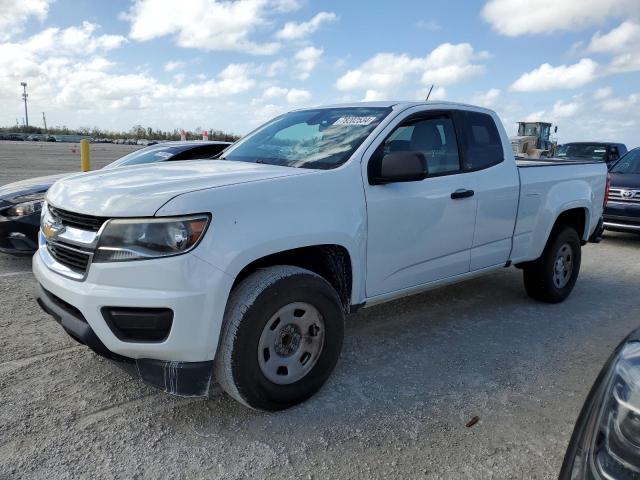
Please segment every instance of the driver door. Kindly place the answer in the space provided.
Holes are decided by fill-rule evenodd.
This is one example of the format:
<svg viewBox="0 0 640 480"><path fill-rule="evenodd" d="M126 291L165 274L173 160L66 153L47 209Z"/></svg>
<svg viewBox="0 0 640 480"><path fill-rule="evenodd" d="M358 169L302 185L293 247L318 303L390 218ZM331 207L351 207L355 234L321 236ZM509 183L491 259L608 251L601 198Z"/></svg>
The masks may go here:
<svg viewBox="0 0 640 480"><path fill-rule="evenodd" d="M421 152L427 160L428 176L424 180L373 185L365 179L368 224L366 293L368 298L418 286L470 271L470 251L473 239L477 202L474 196L474 177L462 169L453 117L449 111L426 112L422 111L390 126L382 144L373 145L368 151L375 150L366 161L377 161L376 156L402 151Z"/></svg>

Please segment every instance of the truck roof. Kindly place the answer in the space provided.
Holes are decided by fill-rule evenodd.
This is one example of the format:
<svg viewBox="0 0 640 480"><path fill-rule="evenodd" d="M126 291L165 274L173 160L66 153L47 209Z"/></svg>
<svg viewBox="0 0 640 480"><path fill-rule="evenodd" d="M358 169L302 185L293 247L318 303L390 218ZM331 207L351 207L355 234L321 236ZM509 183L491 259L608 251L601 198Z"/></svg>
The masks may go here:
<svg viewBox="0 0 640 480"><path fill-rule="evenodd" d="M400 109L404 109L416 106L423 106L427 105L432 106L443 106L443 108L462 107L467 107L484 110L488 112L493 112L492 110L487 108L460 102L443 101L439 100L425 101L376 101L366 102L368 101L358 102L342 103L311 107L309 107L314 109L331 108L360 107L376 107ZM298 109L303 110L310 108Z"/></svg>

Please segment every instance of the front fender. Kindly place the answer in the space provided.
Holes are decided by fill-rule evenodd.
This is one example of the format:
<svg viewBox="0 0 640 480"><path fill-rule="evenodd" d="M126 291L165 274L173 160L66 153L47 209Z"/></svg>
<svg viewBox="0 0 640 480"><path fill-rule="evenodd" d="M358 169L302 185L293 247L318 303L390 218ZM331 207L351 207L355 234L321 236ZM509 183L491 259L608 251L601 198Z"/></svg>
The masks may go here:
<svg viewBox="0 0 640 480"><path fill-rule="evenodd" d="M165 205L157 214L161 216L207 211L212 214L212 222L200 245L192 253L235 278L245 266L263 257L288 250L315 245L336 245L344 247L350 255L352 267L352 303L359 303L363 294L364 284L364 263L366 244L366 209L358 163L354 163L345 168L314 172L310 174L284 177L193 192L178 196Z"/></svg>

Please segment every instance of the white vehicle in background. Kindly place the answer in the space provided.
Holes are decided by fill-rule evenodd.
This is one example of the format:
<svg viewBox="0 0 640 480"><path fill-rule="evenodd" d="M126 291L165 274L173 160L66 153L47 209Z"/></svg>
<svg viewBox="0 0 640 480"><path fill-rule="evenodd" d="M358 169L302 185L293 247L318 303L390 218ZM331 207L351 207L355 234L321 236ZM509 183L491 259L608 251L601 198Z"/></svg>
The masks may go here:
<svg viewBox="0 0 640 480"><path fill-rule="evenodd" d="M341 351L345 315L354 310L474 277L514 264L523 269L525 288L531 297L546 302L561 302L571 293L579 273L582 245L601 233L607 167L601 162L515 161L508 136L495 113L487 109L454 103L381 102L331 106L295 111L276 118L230 147L218 161L173 163L99 171L58 181L48 192L43 214L39 250L33 260L38 302L72 336L165 392L182 395L206 395L214 378L234 398L252 408L278 411L311 397L331 374Z"/></svg>

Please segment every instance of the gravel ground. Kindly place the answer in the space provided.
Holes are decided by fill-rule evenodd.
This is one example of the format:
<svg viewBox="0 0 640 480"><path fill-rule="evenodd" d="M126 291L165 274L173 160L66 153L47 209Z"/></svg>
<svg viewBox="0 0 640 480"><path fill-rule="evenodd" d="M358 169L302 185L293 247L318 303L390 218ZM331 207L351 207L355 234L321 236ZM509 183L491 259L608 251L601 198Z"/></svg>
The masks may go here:
<svg viewBox="0 0 640 480"><path fill-rule="evenodd" d="M33 301L29 258L0 257L0 478L183 478L187 479L298 478L556 478L578 412L594 378L614 346L633 328L640 326L640 236L608 233L604 242L584 248L582 272L572 296L560 306L535 303L525 296L519 270L507 269L479 279L364 310L348 319L343 353L335 373L318 395L299 407L275 414L250 411L216 390L209 400L174 398L153 390L71 340ZM68 145L18 144L0 143L0 184L37 174L76 169L79 155L68 155ZM105 162L130 151L132 147L97 145L95 155ZM481 420L469 429L464 424L477 414Z"/></svg>

